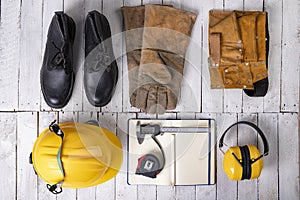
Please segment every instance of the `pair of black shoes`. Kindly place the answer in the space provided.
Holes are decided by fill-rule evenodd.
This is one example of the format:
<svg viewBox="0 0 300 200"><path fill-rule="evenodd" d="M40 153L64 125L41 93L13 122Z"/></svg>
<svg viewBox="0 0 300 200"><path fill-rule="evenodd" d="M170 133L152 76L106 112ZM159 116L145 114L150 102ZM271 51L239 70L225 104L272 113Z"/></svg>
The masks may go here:
<svg viewBox="0 0 300 200"><path fill-rule="evenodd" d="M52 20L49 28L43 63L40 73L40 79L42 92L45 100L48 105L53 108L61 108L65 106L71 98L75 77L75 69L73 63L73 45L75 36L76 28L75 24L72 18L62 12L56 12ZM113 52L111 37L111 33L109 23L105 16L96 11L92 11L88 13L85 23L85 53L84 76L84 87L87 98L91 104L98 107L102 107L109 103L114 93L118 77L118 69Z"/></svg>

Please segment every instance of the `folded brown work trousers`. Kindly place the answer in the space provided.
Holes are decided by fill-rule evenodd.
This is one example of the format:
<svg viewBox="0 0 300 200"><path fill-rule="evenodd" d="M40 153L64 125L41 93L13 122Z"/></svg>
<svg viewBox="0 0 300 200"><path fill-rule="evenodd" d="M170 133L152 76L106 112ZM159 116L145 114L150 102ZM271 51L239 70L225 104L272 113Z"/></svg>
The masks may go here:
<svg viewBox="0 0 300 200"><path fill-rule="evenodd" d="M122 10L125 22L126 36L126 46L129 76L129 83L130 101L132 105L148 113L163 113L167 110L175 109L177 101L182 78L185 59L185 53L188 45L191 32L196 16L192 13L167 6L153 5L147 5L135 7L123 7ZM134 30L138 27L138 31ZM136 27L132 25L134 23Z"/></svg>
<svg viewBox="0 0 300 200"><path fill-rule="evenodd" d="M210 70L211 88L240 88L244 89L245 93L250 96L263 96L267 93L268 85L267 58L268 54L268 42L267 19L267 13L265 12L245 11L225 11L211 10L209 13L209 60Z"/></svg>

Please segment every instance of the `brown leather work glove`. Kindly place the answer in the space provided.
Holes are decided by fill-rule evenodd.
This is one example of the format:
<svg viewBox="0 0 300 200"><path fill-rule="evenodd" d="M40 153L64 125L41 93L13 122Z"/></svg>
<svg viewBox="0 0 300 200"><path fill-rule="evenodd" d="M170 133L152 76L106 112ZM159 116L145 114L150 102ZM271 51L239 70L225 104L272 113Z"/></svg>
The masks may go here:
<svg viewBox="0 0 300 200"><path fill-rule="evenodd" d="M152 5L145 5L145 16L143 38L143 47L141 55L141 59L138 77L138 87L135 106L148 113L163 113L167 110L175 109L177 102L179 92L182 78L185 59L185 54L189 41L192 28L196 18L196 15L190 12L185 11L166 6Z"/></svg>
<svg viewBox="0 0 300 200"><path fill-rule="evenodd" d="M140 64L142 47L143 41L144 21L145 15L145 6L135 6L131 7L125 6L121 8L124 20L125 32L126 49L128 68L129 90L130 104L136 108L136 98L138 86L138 73ZM166 6L173 7L170 5L163 5Z"/></svg>
<svg viewBox="0 0 300 200"><path fill-rule="evenodd" d="M140 63L141 58L142 42L143 34L144 20L145 6L136 6L134 7L122 7L121 9L123 14L125 29L126 43L126 47L128 67L129 90L130 102L132 106L136 107L136 91L138 84L138 71Z"/></svg>
<svg viewBox="0 0 300 200"><path fill-rule="evenodd" d="M254 91L259 83L264 82L264 85L267 81L267 57L266 40L267 36L266 19L266 13L262 12L246 11L247 12L237 11L223 11L211 10L209 14L209 54L211 85L212 88L241 88ZM263 96L267 90L267 84L263 92L259 96Z"/></svg>

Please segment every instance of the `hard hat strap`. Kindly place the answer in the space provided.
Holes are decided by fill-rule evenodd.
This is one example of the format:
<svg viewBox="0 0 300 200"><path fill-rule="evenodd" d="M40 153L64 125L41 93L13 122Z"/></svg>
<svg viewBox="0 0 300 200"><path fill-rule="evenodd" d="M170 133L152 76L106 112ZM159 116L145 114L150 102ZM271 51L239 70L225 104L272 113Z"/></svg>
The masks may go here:
<svg viewBox="0 0 300 200"><path fill-rule="evenodd" d="M62 142L57 154L57 159L58 165L63 176L64 177L65 176L64 173L63 166L61 158L61 153L63 142Z"/></svg>
<svg viewBox="0 0 300 200"><path fill-rule="evenodd" d="M62 192L62 190L61 186L64 180L65 175L63 167L63 165L61 157L62 148L63 144L64 134L63 132L58 125L58 124L54 123L57 121L55 119L49 126L49 130L54 133L61 138L61 144L58 150L57 155L57 161L58 165L63 177L63 179L59 182L53 185L51 185L47 184L47 186L48 190L54 194L58 194Z"/></svg>
<svg viewBox="0 0 300 200"><path fill-rule="evenodd" d="M59 183L52 185L48 184L46 185L49 191L54 194L58 194L62 192L62 190L61 186L63 182L59 182Z"/></svg>

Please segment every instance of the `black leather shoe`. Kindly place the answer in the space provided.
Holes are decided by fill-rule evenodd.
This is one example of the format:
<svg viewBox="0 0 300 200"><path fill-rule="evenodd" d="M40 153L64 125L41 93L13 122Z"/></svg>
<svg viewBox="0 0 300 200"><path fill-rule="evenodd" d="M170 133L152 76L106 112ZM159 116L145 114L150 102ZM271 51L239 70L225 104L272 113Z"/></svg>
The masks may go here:
<svg viewBox="0 0 300 200"><path fill-rule="evenodd" d="M111 33L109 23L105 16L96 11L92 11L88 13L85 23L85 54L84 77L84 83L85 91L87 98L91 104L97 107L102 107L109 103L114 93L118 77L118 69L116 61L114 56L111 38Z"/></svg>
<svg viewBox="0 0 300 200"><path fill-rule="evenodd" d="M75 77L72 60L73 56L72 49L74 41L76 27L73 19L62 12L55 12L49 27L47 41L44 56L43 64L40 73L40 79L42 92L45 100L48 105L53 108L61 108L65 106L68 102L71 96L73 88Z"/></svg>

